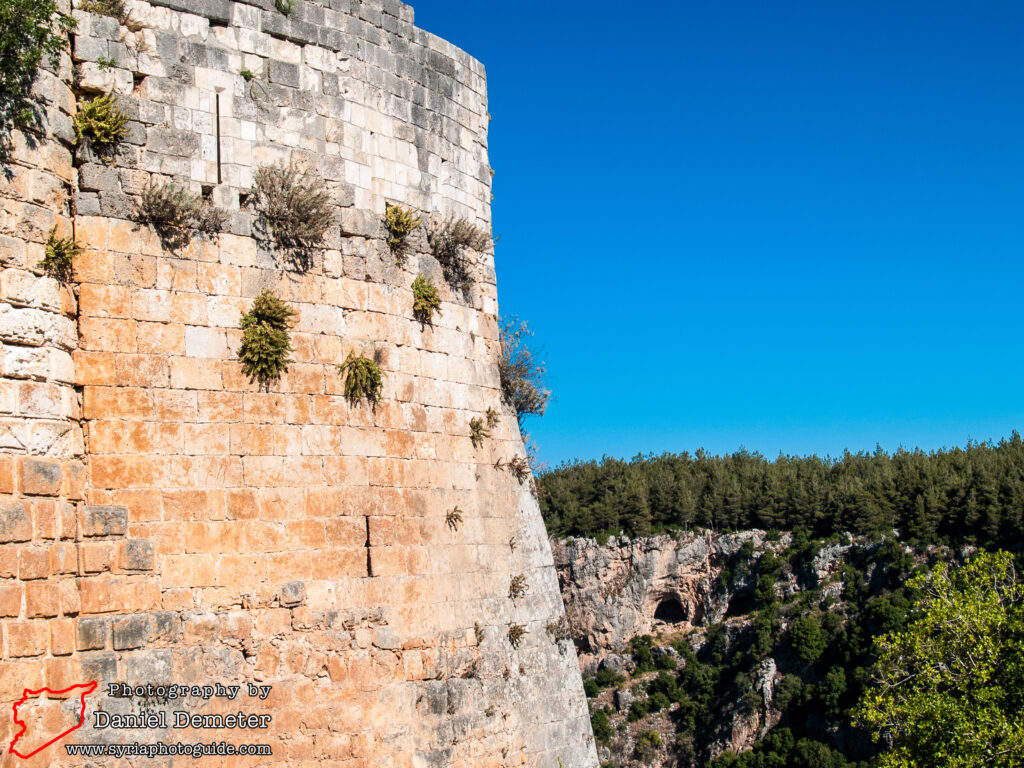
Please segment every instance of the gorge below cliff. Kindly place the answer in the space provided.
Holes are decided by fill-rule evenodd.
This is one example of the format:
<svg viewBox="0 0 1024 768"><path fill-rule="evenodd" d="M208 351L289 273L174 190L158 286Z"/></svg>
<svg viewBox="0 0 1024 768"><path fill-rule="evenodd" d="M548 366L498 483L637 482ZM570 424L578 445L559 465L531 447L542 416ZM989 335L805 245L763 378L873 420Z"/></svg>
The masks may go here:
<svg viewBox="0 0 1024 768"><path fill-rule="evenodd" d="M577 646L602 766L682 766L785 765L797 768L839 768L864 765L880 748L853 726L848 713L869 681L871 638L901 626L908 608L902 586L909 574L923 564L959 556L944 548L912 548L892 534L858 538L846 534L813 541L805 534L751 530L735 533L691 532L638 537L552 539L552 549L565 604L569 633Z"/></svg>

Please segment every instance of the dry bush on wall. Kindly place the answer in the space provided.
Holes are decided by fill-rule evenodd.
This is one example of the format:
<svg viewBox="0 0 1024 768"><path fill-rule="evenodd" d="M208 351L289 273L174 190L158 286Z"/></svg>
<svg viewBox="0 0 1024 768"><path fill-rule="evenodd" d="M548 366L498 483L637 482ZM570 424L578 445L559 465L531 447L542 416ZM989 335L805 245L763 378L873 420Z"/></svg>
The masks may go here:
<svg viewBox="0 0 1024 768"><path fill-rule="evenodd" d="M483 252L494 242L489 234L466 219L449 217L440 221L434 222L428 232L428 240L432 253L440 264L446 281L450 287L465 294L469 291L474 281L472 270L473 263L468 252L472 251Z"/></svg>

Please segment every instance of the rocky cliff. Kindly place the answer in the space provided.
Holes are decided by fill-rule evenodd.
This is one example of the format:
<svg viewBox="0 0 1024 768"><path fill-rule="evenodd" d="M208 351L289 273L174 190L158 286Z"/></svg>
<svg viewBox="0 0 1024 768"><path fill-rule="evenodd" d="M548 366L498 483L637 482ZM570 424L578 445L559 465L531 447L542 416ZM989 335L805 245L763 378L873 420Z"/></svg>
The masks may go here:
<svg viewBox="0 0 1024 768"><path fill-rule="evenodd" d="M866 673L852 668L865 664L870 633L881 631L875 622L898 611L886 595L898 588L914 559L898 541L844 537L824 543L754 530L731 534L715 534L707 531L633 538L614 537L601 544L590 538L551 541L572 637L577 646L594 715L600 759L615 765L696 768L728 752L741 753L756 747L776 727L791 729L773 743L776 749L796 732L803 737L801 755L824 754L822 765L845 765L838 750L863 758L872 749L840 713L854 700ZM815 660L830 643L837 648L818 666L805 660L806 649L796 648L788 630L796 619L805 620L820 644ZM844 653L853 658L847 670Z"/></svg>
<svg viewBox="0 0 1024 768"><path fill-rule="evenodd" d="M788 543L788 537L773 543L768 542L765 532L756 530L719 536L707 531L633 538L613 537L601 545L595 539L573 538L552 541L552 548L570 628L585 669L592 669L607 653L620 651L631 638L659 631L675 631L704 626L721 621L730 609L741 611L744 596L723 584L720 577L744 546L759 553L769 545L779 549Z"/></svg>

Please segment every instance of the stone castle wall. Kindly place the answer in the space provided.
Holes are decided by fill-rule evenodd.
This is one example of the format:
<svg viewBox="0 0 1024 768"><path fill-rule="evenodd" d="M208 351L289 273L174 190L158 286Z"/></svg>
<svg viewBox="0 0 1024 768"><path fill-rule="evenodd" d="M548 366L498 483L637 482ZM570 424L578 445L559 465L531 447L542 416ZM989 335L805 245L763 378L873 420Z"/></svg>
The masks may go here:
<svg viewBox="0 0 1024 768"><path fill-rule="evenodd" d="M153 0L130 3L131 16L121 20L80 11L71 54L56 72L42 72L35 88L46 106L44 137L14 134L7 179L0 181L0 340L4 348L0 400L0 711L8 711L25 688L62 688L82 681L272 685L267 700L127 700L94 694L89 705L107 711L267 712L273 719L264 731L79 729L66 741L84 743L223 741L272 745L272 757L203 757L204 765L461 766L596 766L596 758L574 649L556 625L563 611L549 545L530 489L493 465L524 452L514 413L501 406L494 256L474 253L474 286L466 293L449 290L420 230L403 264L389 250L381 222L386 202L416 207L427 217L459 216L490 229L485 76L478 61L413 25L412 8L391 0L299 0L286 16L269 0ZM300 265L263 238L247 194L257 167L278 164L311 170L326 180L337 214L323 244ZM298 311L289 371L265 392L246 378L237 361L240 316L263 290L271 290ZM138 195L152 182L174 181L229 211L227 232L172 249L134 215ZM132 120L113 158L73 143L75 98L113 91ZM335 366L351 351L377 357L386 376L378 407L348 405ZM43 276L37 265L52 228L81 244L72 287ZM430 326L413 319L411 283L421 273L442 288L443 312ZM39 764L178 765L195 758L68 758L58 744L30 760ZM492 407L503 416L490 438L474 446L468 423ZM10 717L0 719L4 752L15 731ZM509 583L521 573L529 589L513 600ZM527 630L517 645L508 636L514 625ZM0 766L27 764L5 753Z"/></svg>

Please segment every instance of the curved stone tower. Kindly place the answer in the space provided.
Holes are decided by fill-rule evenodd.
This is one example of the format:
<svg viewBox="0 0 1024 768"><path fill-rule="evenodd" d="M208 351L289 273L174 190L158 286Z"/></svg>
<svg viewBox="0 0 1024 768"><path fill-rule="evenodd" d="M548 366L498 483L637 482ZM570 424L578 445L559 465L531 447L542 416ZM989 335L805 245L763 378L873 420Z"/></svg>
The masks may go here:
<svg viewBox="0 0 1024 768"><path fill-rule="evenodd" d="M172 756L182 745L223 742L202 766L490 766L589 767L598 765L575 653L562 628L563 606L539 510L528 486L494 464L525 453L514 415L500 402L496 289L492 253L471 252L472 288L449 289L420 229L403 261L391 254L382 221L387 203L413 207L427 218L462 217L490 231L490 195L485 78L480 62L413 25L412 9L394 0L133 0L121 19L80 11L71 56L36 81L46 135L13 134L0 184L0 627L0 765L194 765L192 756ZM249 193L257 168L278 164L312 172L326 181L336 215L322 244L296 258L265 237ZM291 365L265 392L241 373L239 318L266 289L297 310ZM135 215L139 197L148 184L174 182L229 212L226 232L171 247ZM73 141L76 101L109 91L130 118L123 142L107 157ZM347 403L337 366L351 351L377 358L385 375L377 408ZM82 246L70 286L43 275L38 265L52 230ZM30 695L20 708L23 734L10 712L27 691L59 690L95 680L84 725L24 761L8 747L26 754L77 722L80 694ZM431 326L414 319L412 281L423 273L442 290L442 311ZM264 727L175 727L186 714L232 714L262 715ZM234 700L199 690L144 689L148 685L241 686ZM492 408L502 419L475 445L469 424ZM111 716L148 714L144 727L102 727L97 711ZM68 756L67 744L107 745L89 757ZM160 757L116 756L116 749L135 743ZM143 687L128 698L109 695L112 683ZM260 756L227 756L245 744L260 745Z"/></svg>

